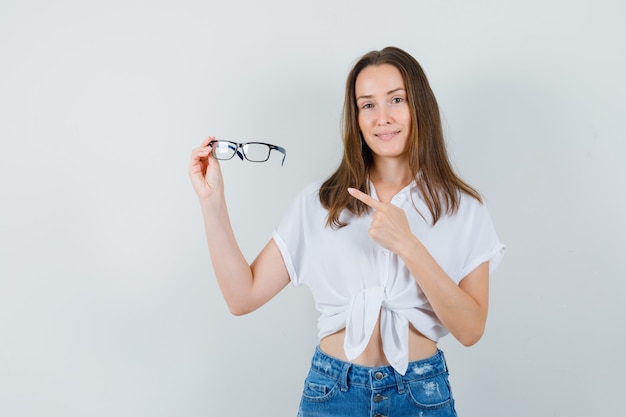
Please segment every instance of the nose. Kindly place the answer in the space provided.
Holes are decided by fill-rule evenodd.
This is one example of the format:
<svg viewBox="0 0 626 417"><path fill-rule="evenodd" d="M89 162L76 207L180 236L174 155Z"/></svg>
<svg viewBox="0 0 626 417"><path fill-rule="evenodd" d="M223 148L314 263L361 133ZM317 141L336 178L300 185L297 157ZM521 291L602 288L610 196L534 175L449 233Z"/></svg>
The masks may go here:
<svg viewBox="0 0 626 417"><path fill-rule="evenodd" d="M385 125L390 123L392 118L389 109L385 106L379 106L377 110L377 125Z"/></svg>

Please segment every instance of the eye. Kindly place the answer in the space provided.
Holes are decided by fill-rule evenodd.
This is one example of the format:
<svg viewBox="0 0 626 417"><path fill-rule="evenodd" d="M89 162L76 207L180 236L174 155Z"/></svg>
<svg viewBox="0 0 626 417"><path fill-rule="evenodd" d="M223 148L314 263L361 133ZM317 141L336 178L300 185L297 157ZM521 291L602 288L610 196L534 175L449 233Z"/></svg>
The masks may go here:
<svg viewBox="0 0 626 417"><path fill-rule="evenodd" d="M390 101L394 104L396 104L403 103L405 101L403 97L395 97Z"/></svg>
<svg viewBox="0 0 626 417"><path fill-rule="evenodd" d="M369 109L373 108L373 104L371 103L366 103L360 106L361 109Z"/></svg>

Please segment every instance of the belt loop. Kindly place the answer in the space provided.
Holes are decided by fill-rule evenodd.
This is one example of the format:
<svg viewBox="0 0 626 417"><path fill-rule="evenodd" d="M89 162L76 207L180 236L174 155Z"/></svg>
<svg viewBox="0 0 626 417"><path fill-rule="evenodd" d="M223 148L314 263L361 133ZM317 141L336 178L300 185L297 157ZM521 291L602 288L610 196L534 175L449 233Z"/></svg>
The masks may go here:
<svg viewBox="0 0 626 417"><path fill-rule="evenodd" d="M447 374L449 373L447 364L444 353L443 351L439 350L440 355L444 366L445 371Z"/></svg>
<svg viewBox="0 0 626 417"><path fill-rule="evenodd" d="M348 373L352 365L351 363L347 362L345 363L344 363L342 371L340 377L340 387L342 392L346 392L348 389Z"/></svg>
<svg viewBox="0 0 626 417"><path fill-rule="evenodd" d="M400 374L394 369L394 373L397 387L399 395L400 394L404 394L405 390L404 391L404 386L402 378L402 375Z"/></svg>

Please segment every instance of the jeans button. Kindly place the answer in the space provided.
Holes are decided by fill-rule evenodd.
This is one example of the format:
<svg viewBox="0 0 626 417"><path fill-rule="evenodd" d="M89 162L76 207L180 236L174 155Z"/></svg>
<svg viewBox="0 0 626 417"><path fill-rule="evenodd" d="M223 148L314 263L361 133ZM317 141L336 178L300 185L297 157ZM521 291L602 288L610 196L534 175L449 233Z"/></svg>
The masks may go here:
<svg viewBox="0 0 626 417"><path fill-rule="evenodd" d="M378 394L374 397L374 401L377 403L381 402L387 398L382 395Z"/></svg>
<svg viewBox="0 0 626 417"><path fill-rule="evenodd" d="M376 372L374 376L375 376L375 379L380 381L381 380L385 377L384 376L382 372L378 371L379 372Z"/></svg>

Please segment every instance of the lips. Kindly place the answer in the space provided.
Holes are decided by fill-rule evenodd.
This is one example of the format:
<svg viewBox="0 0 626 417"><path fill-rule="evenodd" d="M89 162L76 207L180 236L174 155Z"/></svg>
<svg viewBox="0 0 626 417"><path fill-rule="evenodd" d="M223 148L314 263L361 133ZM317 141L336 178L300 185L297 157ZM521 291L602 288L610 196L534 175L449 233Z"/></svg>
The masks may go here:
<svg viewBox="0 0 626 417"><path fill-rule="evenodd" d="M387 141L391 140L397 136L400 132L401 131L393 131L391 132L383 132L375 134L375 136L379 139L383 141Z"/></svg>

